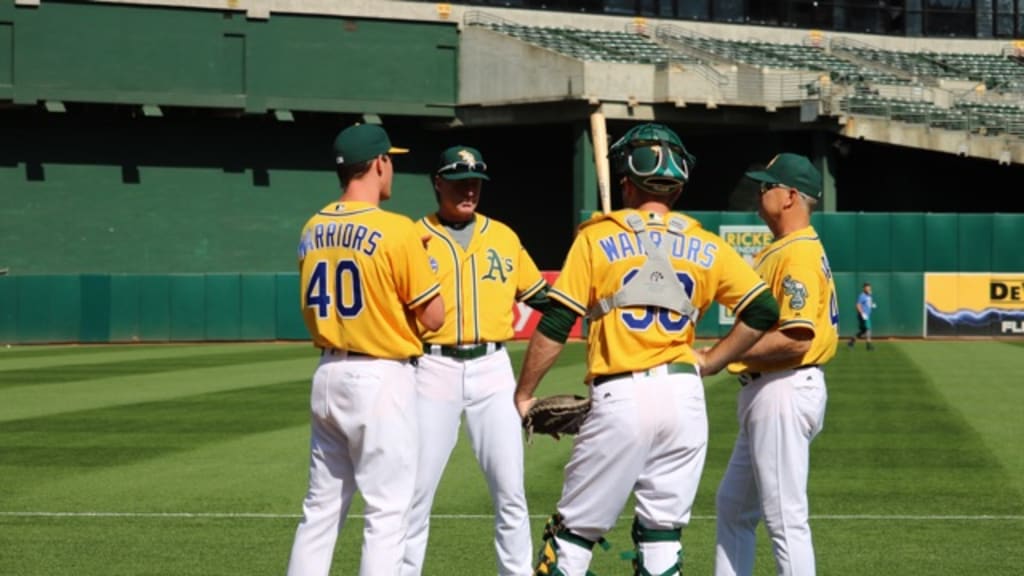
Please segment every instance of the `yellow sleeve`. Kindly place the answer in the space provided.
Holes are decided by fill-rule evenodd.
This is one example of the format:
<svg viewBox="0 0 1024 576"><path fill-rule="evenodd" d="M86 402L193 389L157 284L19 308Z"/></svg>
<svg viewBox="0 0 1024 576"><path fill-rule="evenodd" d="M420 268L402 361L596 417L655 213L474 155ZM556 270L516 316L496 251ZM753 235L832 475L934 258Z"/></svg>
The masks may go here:
<svg viewBox="0 0 1024 576"><path fill-rule="evenodd" d="M421 236L421 229L416 226L409 226L407 231L402 240L395 245L392 255L393 270L395 270L395 284L399 299L409 308L413 309L423 304L440 291L440 287L437 277L430 264L428 255L422 243Z"/></svg>
<svg viewBox="0 0 1024 576"><path fill-rule="evenodd" d="M817 320L818 311L824 308L818 295L822 293L820 282L821 274L819 270L790 265L784 268L785 274L781 283L781 288L774 291L778 298L780 309L779 330L785 330L791 328L804 328L813 331Z"/></svg>
<svg viewBox="0 0 1024 576"><path fill-rule="evenodd" d="M545 281L538 268L530 256L526 249L520 246L518 267L517 300L522 301L528 300L545 286Z"/></svg>

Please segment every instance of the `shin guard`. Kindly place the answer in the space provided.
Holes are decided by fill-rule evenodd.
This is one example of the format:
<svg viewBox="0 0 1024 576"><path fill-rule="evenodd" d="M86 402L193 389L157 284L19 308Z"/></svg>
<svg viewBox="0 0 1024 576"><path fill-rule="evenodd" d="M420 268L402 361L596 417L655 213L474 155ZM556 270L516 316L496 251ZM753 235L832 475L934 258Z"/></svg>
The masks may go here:
<svg viewBox="0 0 1024 576"><path fill-rule="evenodd" d="M604 550L610 546L603 538L596 542L581 537L568 530L564 525L562 515L555 513L548 521L544 529L542 546L534 572L534 576L567 576L566 572L559 566L559 553L561 549L562 543L574 545L591 551L596 543L600 545ZM586 576L595 576L589 569Z"/></svg>
<svg viewBox="0 0 1024 576"><path fill-rule="evenodd" d="M621 558L633 561L634 576L676 576L682 574L683 558L683 551L680 543L681 529L672 529L660 530L644 528L635 516L631 532L632 539L634 543L634 550L622 553ZM671 565L664 571L656 573L651 572L645 564L644 548L661 543L674 547L678 547L675 563Z"/></svg>

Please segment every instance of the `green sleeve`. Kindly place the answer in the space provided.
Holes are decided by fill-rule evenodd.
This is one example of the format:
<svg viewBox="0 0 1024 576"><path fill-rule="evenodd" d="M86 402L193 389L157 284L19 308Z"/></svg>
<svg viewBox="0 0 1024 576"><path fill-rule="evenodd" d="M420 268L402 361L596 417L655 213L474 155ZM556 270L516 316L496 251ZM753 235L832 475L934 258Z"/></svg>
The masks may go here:
<svg viewBox="0 0 1024 576"><path fill-rule="evenodd" d="M538 312L545 313L549 306L550 302L548 295L548 290L550 289L550 285L546 284L541 289L524 302L529 306Z"/></svg>
<svg viewBox="0 0 1024 576"><path fill-rule="evenodd" d="M552 340L562 343L566 342L569 334L578 317L576 313L559 302L551 300L538 325L537 330Z"/></svg>
<svg viewBox="0 0 1024 576"><path fill-rule="evenodd" d="M780 312L778 302L769 290L765 290L751 301L747 307L739 314L738 318L744 323L752 328L759 330L768 330L777 324Z"/></svg>

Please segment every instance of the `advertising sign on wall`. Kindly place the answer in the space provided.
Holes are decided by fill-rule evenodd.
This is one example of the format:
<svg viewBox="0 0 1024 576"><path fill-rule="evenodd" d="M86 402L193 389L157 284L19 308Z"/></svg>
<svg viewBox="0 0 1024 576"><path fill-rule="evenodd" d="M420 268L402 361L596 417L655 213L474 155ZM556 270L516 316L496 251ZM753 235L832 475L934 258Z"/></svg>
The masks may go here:
<svg viewBox="0 0 1024 576"><path fill-rule="evenodd" d="M542 315L524 303L517 303L513 310L514 322L514 338L518 340L529 339L534 331ZM582 319L578 319L571 330L569 336L571 338L580 338L582 334ZM550 285L554 284L559 275L559 271L541 271L542 275Z"/></svg>
<svg viewBox="0 0 1024 576"><path fill-rule="evenodd" d="M1024 336L1024 273L926 273L924 285L925 323L925 336Z"/></svg>
<svg viewBox="0 0 1024 576"><path fill-rule="evenodd" d="M752 265L757 254L771 243L774 238L769 228L764 225L720 225L718 234L741 255L748 263ZM724 307L719 306L719 323L723 325L732 325L734 321L734 315Z"/></svg>

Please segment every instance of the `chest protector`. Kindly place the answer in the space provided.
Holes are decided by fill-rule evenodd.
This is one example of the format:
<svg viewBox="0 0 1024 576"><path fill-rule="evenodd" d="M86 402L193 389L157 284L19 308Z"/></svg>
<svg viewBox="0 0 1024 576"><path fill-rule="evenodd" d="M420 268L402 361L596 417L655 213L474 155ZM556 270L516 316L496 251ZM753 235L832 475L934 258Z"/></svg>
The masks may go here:
<svg viewBox="0 0 1024 576"><path fill-rule="evenodd" d="M668 249L669 242L663 241L660 246L656 245L647 231L642 217L636 214L630 214L625 219L627 224L636 235L647 257L645 262L634 276L613 295L599 299L588 311L587 317L591 320L596 320L616 308L653 306L669 310L691 318L692 322L696 325L700 311L693 305L669 258ZM667 222L668 233L681 237L686 224L681 218L670 216Z"/></svg>

